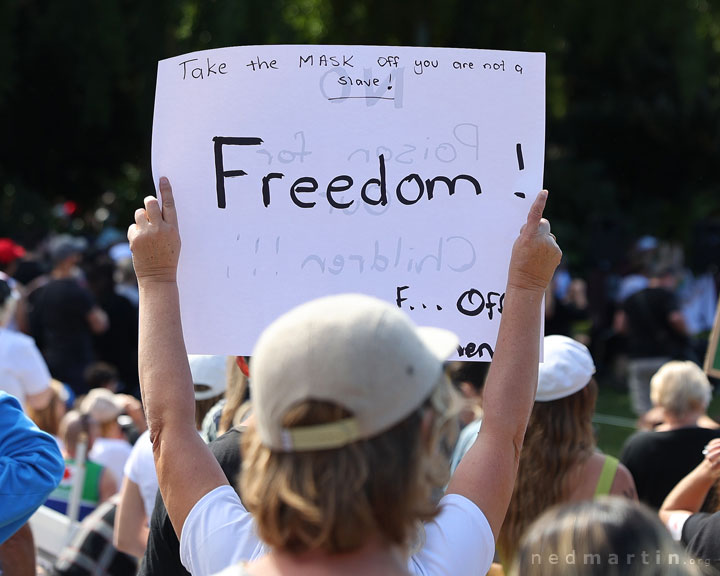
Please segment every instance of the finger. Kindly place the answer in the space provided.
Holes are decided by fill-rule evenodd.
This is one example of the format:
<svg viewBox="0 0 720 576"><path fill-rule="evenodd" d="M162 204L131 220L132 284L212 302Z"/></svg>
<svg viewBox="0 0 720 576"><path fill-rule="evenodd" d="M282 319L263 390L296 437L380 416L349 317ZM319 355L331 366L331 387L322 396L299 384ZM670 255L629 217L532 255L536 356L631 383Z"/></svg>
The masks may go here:
<svg viewBox="0 0 720 576"><path fill-rule="evenodd" d="M177 217L175 205L172 188L169 181L166 177L160 177L159 187L162 203L162 211L163 219L170 224L177 227Z"/></svg>
<svg viewBox="0 0 720 576"><path fill-rule="evenodd" d="M147 214L144 208L138 208L135 212L134 217L136 225L141 228L148 224Z"/></svg>
<svg viewBox="0 0 720 576"><path fill-rule="evenodd" d="M137 229L137 225L133 224L128 227L127 236L128 242L132 245L134 239L137 235L138 230Z"/></svg>
<svg viewBox="0 0 720 576"><path fill-rule="evenodd" d="M713 439L705 446L703 450L703 454L706 454L711 451L711 450L720 448L720 442L717 441L720 439Z"/></svg>
<svg viewBox="0 0 720 576"><path fill-rule="evenodd" d="M704 451L704 452L707 456L715 458L720 457L720 446L716 445L708 445Z"/></svg>
<svg viewBox="0 0 720 576"><path fill-rule="evenodd" d="M531 235L537 232L543 213L548 195L547 190L542 190L538 195L533 203L528 214L526 225L524 227L524 233Z"/></svg>
<svg viewBox="0 0 720 576"><path fill-rule="evenodd" d="M715 466L720 459L720 451L717 446L713 447L707 446L703 451L705 458L711 465Z"/></svg>
<svg viewBox="0 0 720 576"><path fill-rule="evenodd" d="M551 229L549 221L544 218L541 218L541 219L538 226L538 233L544 235L550 235L551 231Z"/></svg>
<svg viewBox="0 0 720 576"><path fill-rule="evenodd" d="M152 224L157 224L162 222L163 218L162 213L160 209L159 204L156 198L152 196L148 196L144 199L144 203L148 221Z"/></svg>

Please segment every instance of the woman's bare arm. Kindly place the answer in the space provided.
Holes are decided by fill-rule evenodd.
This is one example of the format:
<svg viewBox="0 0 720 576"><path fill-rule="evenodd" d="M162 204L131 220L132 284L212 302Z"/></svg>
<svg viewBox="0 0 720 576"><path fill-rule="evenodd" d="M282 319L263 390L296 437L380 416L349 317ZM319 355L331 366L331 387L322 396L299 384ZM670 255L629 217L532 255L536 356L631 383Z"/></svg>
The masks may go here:
<svg viewBox="0 0 720 576"><path fill-rule="evenodd" d="M447 492L460 494L473 501L484 513L496 538L499 532L511 497L519 461L519 456L537 387L541 318L541 306L544 292L562 256L548 223L542 216L548 193L542 190L531 207L527 221L514 245L510 265L504 307L496 346L483 397L483 423L477 439L459 465L448 486Z"/></svg>
<svg viewBox="0 0 720 576"><path fill-rule="evenodd" d="M197 501L216 487L227 484L227 480L215 458L197 433L194 420L194 391L182 331L176 274L180 248L180 240L177 217L171 186L167 178L161 178L159 186L163 204L162 213L157 198L147 196L144 209L137 209L134 222L128 232L139 289L139 372L141 389L153 450L160 490L170 518L179 538L186 518Z"/></svg>

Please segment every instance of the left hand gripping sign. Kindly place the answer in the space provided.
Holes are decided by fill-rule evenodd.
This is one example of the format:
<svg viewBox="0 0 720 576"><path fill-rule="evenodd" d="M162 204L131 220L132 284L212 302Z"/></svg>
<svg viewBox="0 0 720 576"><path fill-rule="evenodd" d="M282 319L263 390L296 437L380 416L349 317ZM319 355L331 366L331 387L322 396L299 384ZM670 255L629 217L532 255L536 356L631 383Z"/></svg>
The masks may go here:
<svg viewBox="0 0 720 576"><path fill-rule="evenodd" d="M248 355L263 328L280 314L309 299L335 293L362 292L395 303L418 323L452 329L462 339L457 358L490 361L502 312L511 246L542 183L544 150L545 54L462 49L350 46L258 46L217 49L175 57L159 62L153 133L153 169L155 180L168 175L173 186L183 244L178 275L185 338L189 352Z"/></svg>

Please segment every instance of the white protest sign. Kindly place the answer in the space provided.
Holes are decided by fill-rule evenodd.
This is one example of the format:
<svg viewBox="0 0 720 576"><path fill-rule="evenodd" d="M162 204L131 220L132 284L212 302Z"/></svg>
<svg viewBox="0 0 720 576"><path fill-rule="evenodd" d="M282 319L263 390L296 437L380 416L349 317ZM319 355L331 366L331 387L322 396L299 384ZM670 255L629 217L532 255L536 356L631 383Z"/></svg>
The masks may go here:
<svg viewBox="0 0 720 576"><path fill-rule="evenodd" d="M153 133L153 172L156 183L161 176L169 177L175 194L182 244L178 277L184 333L189 353L249 354L262 329L282 313L309 299L336 293L361 292L398 304L419 325L439 326L455 331L462 341L457 358L490 360L495 345L512 245L542 184L545 111L545 54L462 49L350 46L254 46L208 50L159 62Z"/></svg>

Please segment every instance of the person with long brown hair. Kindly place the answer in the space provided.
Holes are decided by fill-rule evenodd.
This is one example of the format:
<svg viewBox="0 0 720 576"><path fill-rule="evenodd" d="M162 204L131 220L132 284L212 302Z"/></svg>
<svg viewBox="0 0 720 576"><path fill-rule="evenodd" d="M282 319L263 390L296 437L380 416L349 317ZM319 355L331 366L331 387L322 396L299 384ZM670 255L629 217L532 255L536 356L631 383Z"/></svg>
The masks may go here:
<svg viewBox="0 0 720 576"><path fill-rule="evenodd" d="M546 509L558 503L589 499L601 494L623 495L636 500L634 482L628 470L615 459L597 452L592 420L597 396L597 386L593 376L595 369L591 355L584 345L568 337L553 335L544 338L544 359L539 368L538 388L526 435L513 494L498 540L498 550L505 566L510 561L521 538L529 525Z"/></svg>

